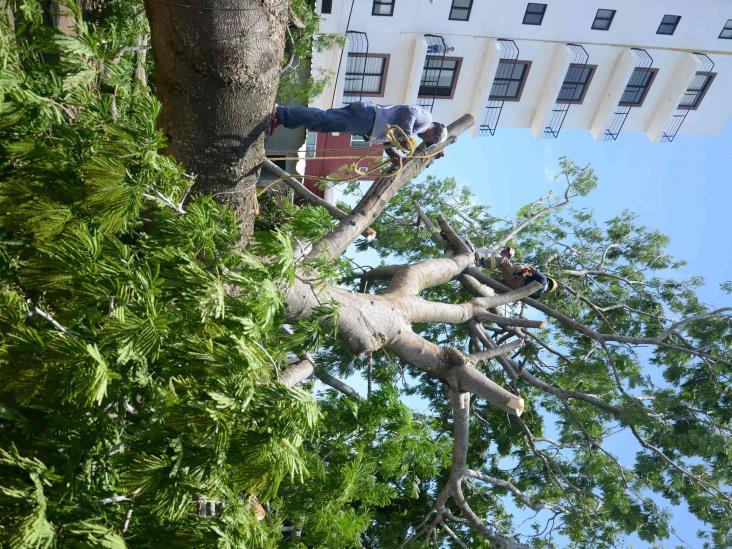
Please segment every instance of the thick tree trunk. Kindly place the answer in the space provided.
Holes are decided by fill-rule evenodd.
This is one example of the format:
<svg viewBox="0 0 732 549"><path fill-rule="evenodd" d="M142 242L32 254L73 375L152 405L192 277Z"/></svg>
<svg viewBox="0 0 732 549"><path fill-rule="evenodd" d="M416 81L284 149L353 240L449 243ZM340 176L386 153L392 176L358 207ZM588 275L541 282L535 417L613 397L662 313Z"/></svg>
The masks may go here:
<svg viewBox="0 0 732 549"><path fill-rule="evenodd" d="M192 0L188 2L173 2L146 0L145 5L151 28L151 43L154 57L156 94L164 106L159 123L168 136L168 152L197 177L193 192L210 194L234 210L241 221L244 237L251 233L256 182L264 153L264 134L269 122L279 81L289 3L279 0Z"/></svg>

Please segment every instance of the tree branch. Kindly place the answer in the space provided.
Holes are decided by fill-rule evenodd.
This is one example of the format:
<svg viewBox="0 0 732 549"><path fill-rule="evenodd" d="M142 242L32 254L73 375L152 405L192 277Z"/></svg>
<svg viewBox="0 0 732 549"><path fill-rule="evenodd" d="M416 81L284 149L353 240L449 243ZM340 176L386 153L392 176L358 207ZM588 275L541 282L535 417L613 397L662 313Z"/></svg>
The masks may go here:
<svg viewBox="0 0 732 549"><path fill-rule="evenodd" d="M445 142L428 147L423 144L418 147L415 153L395 176L378 177L364 196L349 214L326 236L314 244L313 249L309 255L312 258L333 259L341 255L356 238L362 232L379 216L400 187L410 181L429 165L437 154L450 144L454 142L457 136L475 123L471 115L465 115L448 126L448 138Z"/></svg>

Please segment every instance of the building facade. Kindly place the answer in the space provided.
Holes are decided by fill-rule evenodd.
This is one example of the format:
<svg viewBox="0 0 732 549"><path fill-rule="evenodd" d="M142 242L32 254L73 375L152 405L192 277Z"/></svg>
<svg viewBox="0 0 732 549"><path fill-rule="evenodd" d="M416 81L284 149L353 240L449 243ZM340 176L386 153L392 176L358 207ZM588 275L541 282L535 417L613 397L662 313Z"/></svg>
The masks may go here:
<svg viewBox="0 0 732 549"><path fill-rule="evenodd" d="M513 0L317 0L322 32L344 34L347 38L344 48L313 53L313 71L333 74L331 84L310 105L322 108L338 107L356 100L370 100L384 104L404 103L419 104L431 110L434 119L448 123L469 112L475 119L474 134L491 138L503 128L528 128L536 138L553 139L566 129L587 129L595 139L614 140L624 131L644 132L652 142L672 142L679 133L716 134L721 132L732 112L732 3L727 0L597 0L556 0L539 3ZM325 137L318 135L315 150L325 147Z"/></svg>

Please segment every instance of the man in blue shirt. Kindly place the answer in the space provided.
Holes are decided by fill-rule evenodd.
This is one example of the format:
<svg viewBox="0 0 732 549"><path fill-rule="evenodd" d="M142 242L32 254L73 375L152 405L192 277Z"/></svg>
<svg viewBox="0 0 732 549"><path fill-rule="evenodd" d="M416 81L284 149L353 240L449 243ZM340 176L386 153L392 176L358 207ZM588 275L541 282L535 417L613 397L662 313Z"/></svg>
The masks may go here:
<svg viewBox="0 0 732 549"><path fill-rule="evenodd" d="M444 141L447 137L447 129L443 124L432 121L431 113L419 105L390 105L380 106L368 101L358 101L340 108L324 110L311 107L296 107L276 106L270 129L270 133L280 125L289 128L303 128L319 132L340 132L363 136L370 144L388 142L387 129L390 125L399 126L408 136L417 135L429 145Z"/></svg>

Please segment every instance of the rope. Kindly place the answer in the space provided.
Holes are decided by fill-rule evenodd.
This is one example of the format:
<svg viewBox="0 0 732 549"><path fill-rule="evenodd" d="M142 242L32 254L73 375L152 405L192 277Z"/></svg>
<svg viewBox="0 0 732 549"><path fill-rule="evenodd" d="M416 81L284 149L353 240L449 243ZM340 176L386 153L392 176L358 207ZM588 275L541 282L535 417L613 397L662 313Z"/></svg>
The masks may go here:
<svg viewBox="0 0 732 549"><path fill-rule="evenodd" d="M313 159L324 160L338 159L339 160L357 158L355 162L348 164L348 170L344 177L323 176L301 175L302 179L315 179L321 181L325 181L337 184L357 178L373 175L380 177L396 177L404 167L404 160L408 158L413 159L430 159L443 152L438 151L425 155L413 155L419 142L398 125L388 125L386 133L390 147L395 148L404 153L404 157L399 156L399 163L394 170L386 174L382 173L382 169L388 164L393 164L390 159L384 160L383 156L368 155L356 156L325 156L311 157L289 156L273 158L267 157L271 160L309 160ZM288 175L277 178L270 182L255 194L254 214L259 215L259 207L256 198L260 196L274 185L292 176ZM372 168L362 172L360 165L363 161L373 161L377 159L381 161ZM339 150L350 150L348 149L335 149Z"/></svg>

